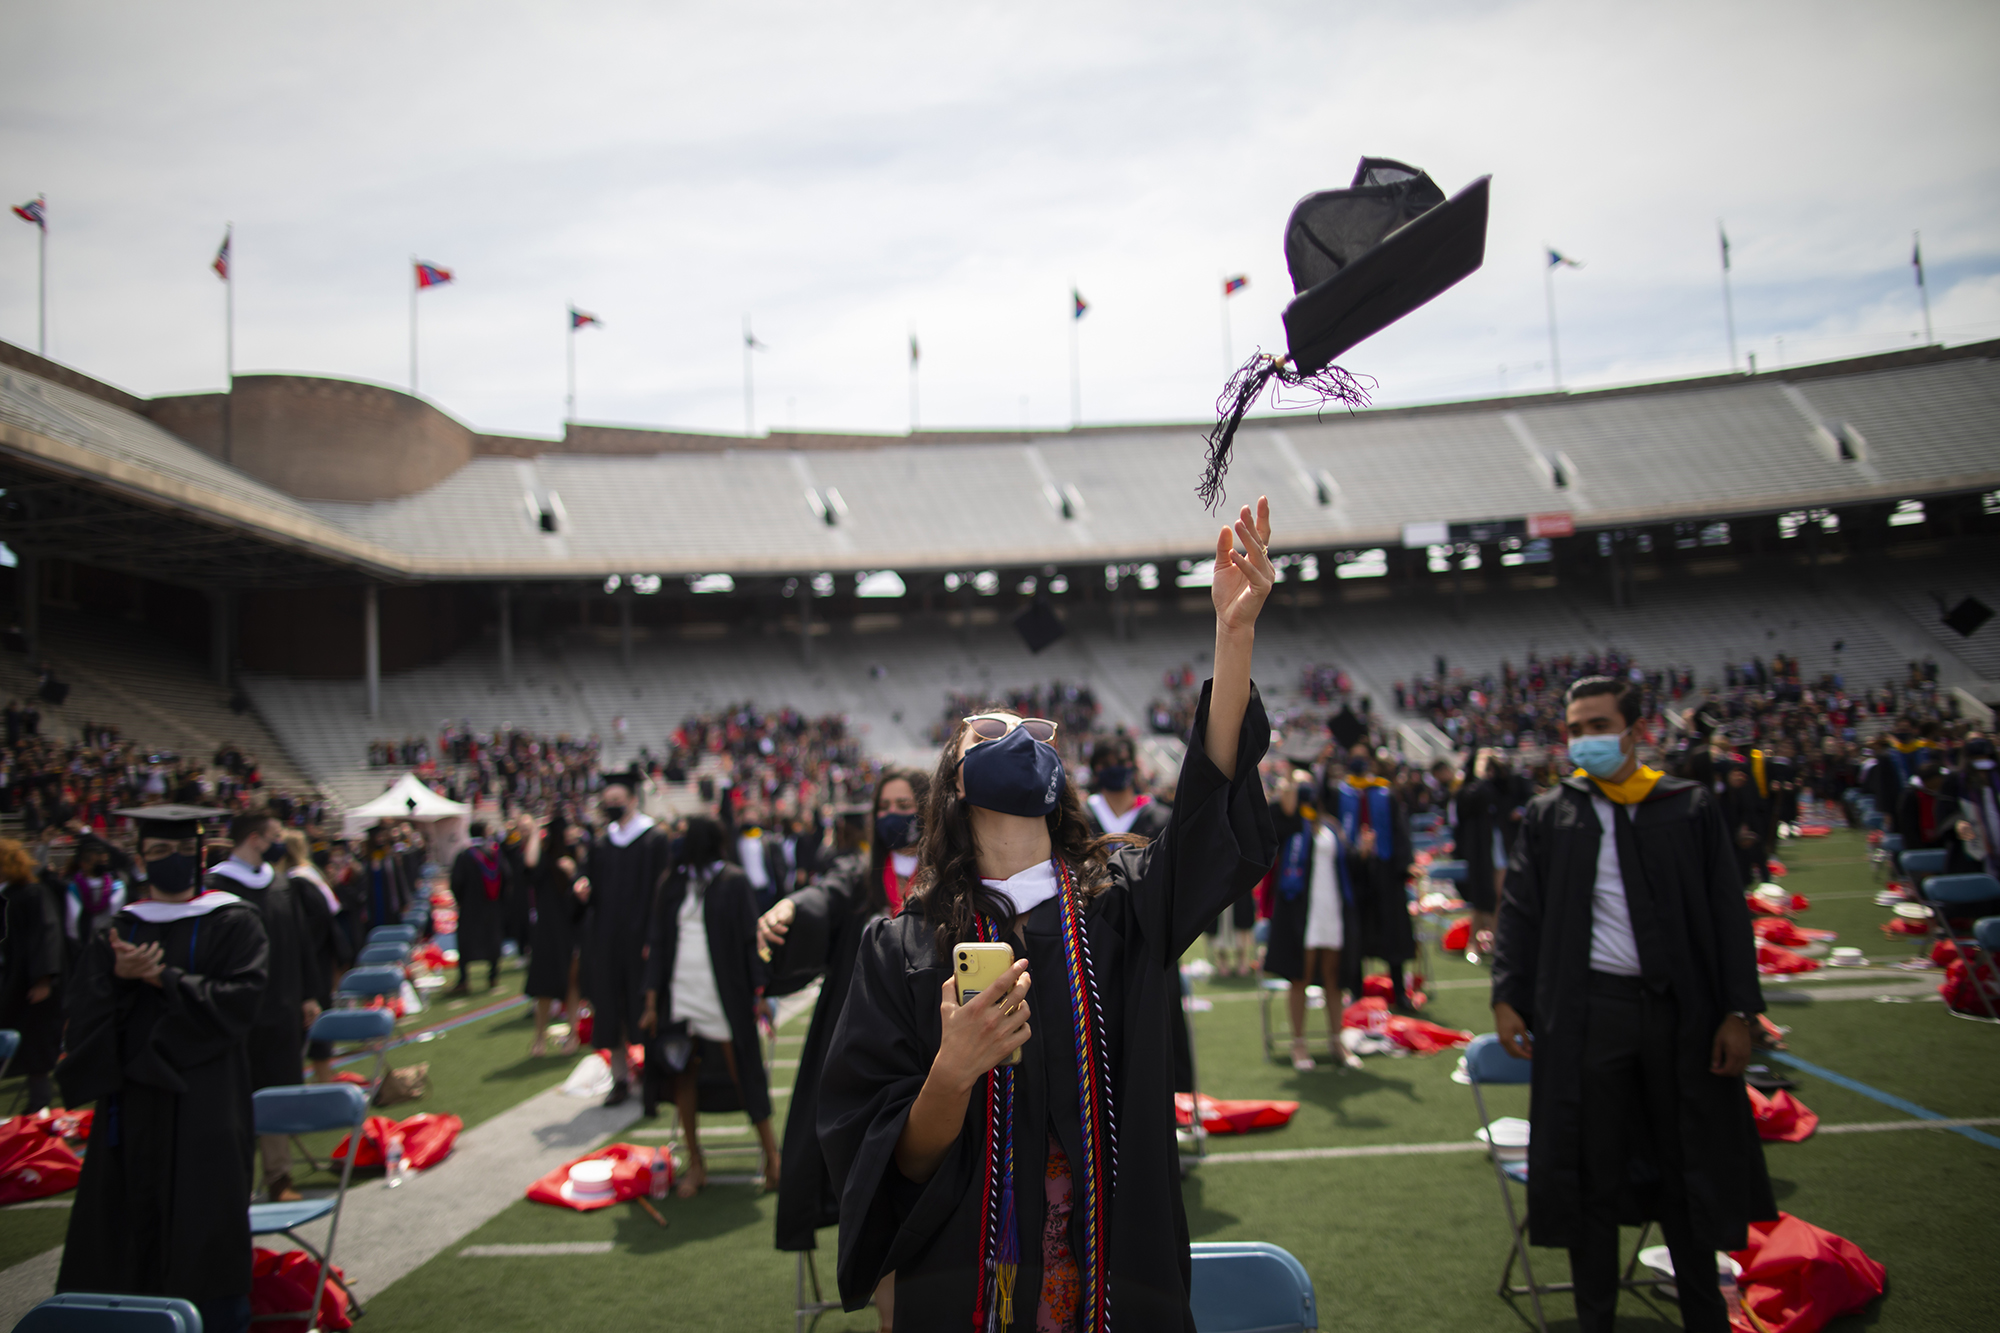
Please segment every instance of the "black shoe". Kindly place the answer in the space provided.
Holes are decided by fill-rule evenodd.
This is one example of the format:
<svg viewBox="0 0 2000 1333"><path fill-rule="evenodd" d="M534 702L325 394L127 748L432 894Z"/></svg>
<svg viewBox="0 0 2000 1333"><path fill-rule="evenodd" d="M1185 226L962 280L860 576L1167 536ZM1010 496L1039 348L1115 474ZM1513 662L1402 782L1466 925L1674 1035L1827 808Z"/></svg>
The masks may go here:
<svg viewBox="0 0 2000 1333"><path fill-rule="evenodd" d="M608 1108L622 1105L630 1099L631 1089L628 1081L617 1081L614 1085L610 1093L601 1105Z"/></svg>
<svg viewBox="0 0 2000 1333"><path fill-rule="evenodd" d="M1406 998L1392 1000L1388 1006L1389 1012L1402 1016L1413 1018L1420 1018L1423 1014Z"/></svg>

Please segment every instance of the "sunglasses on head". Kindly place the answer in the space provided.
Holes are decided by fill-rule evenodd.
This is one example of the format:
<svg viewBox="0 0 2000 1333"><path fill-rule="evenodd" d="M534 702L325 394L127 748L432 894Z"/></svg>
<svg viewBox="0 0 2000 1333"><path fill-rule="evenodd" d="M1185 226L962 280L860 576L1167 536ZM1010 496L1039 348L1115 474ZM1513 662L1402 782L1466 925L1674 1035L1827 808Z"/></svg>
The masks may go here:
<svg viewBox="0 0 2000 1333"><path fill-rule="evenodd" d="M965 717L961 720L972 734L982 741L999 740L1017 728L1025 730L1034 740L1047 744L1052 744L1059 725L1051 720L1036 718L1018 718L1005 714L989 713Z"/></svg>

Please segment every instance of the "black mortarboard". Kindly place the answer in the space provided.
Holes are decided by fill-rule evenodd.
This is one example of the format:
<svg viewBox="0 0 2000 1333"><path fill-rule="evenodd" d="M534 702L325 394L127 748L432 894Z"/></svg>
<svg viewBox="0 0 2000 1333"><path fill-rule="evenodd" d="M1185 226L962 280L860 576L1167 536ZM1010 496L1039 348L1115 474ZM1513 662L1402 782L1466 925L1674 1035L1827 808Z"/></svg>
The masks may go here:
<svg viewBox="0 0 2000 1333"><path fill-rule="evenodd" d="M178 840L199 836L201 823L227 816L228 810L179 804L159 804L112 810L113 814L135 820L141 838L147 837Z"/></svg>
<svg viewBox="0 0 2000 1333"><path fill-rule="evenodd" d="M637 766L630 766L618 772L604 774L603 781L605 786L622 785L635 794L643 791L646 775Z"/></svg>
<svg viewBox="0 0 2000 1333"><path fill-rule="evenodd" d="M1967 595L1942 616L1943 623L1962 637L1970 637L1994 615L1994 611L1976 598Z"/></svg>
<svg viewBox="0 0 2000 1333"><path fill-rule="evenodd" d="M1286 227L1285 252L1296 295L1283 314L1289 348L1283 359L1259 352L1231 378L1218 404L1219 422L1209 436L1208 465L1197 493L1211 509L1220 502L1234 431L1271 380L1316 391L1321 403L1336 402L1352 407L1367 405L1369 387L1332 362L1335 357L1423 305L1482 265L1490 177L1481 177L1448 201L1424 171L1390 159L1362 158L1349 188L1309 194L1295 206Z"/></svg>
<svg viewBox="0 0 2000 1333"><path fill-rule="evenodd" d="M1065 636L1066 628L1046 598L1038 597L1013 620L1014 627L1032 653L1038 653Z"/></svg>

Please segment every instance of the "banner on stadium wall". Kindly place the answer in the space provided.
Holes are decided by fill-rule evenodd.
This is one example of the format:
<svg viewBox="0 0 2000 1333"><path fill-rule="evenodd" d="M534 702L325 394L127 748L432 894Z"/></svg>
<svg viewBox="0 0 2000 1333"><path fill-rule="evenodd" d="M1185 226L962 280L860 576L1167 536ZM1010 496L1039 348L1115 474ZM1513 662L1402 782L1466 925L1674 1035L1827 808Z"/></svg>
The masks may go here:
<svg viewBox="0 0 2000 1333"><path fill-rule="evenodd" d="M1491 544L1510 539L1530 539L1574 536L1575 530L1574 516L1567 511L1512 518L1459 522L1434 521L1407 523L1403 526L1402 545L1409 549L1451 544Z"/></svg>

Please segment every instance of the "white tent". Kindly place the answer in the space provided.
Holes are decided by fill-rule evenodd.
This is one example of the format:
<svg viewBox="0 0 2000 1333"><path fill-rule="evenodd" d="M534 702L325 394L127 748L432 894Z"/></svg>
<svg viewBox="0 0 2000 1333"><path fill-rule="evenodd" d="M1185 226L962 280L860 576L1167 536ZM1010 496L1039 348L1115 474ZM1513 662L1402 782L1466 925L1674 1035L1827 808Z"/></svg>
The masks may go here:
<svg viewBox="0 0 2000 1333"><path fill-rule="evenodd" d="M426 786L412 773L407 773L379 797L345 813L343 824L343 836L352 837L384 819L409 819L422 823L468 816L471 812L471 806L447 799Z"/></svg>

